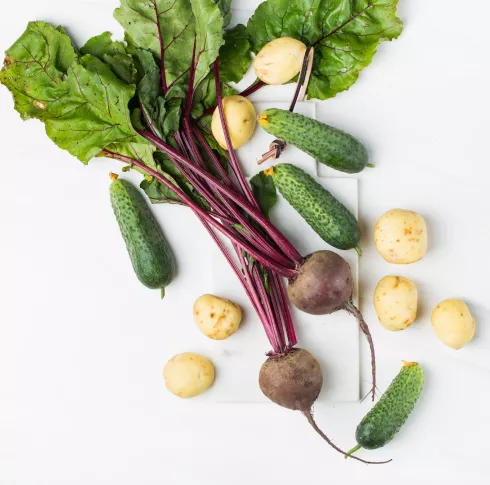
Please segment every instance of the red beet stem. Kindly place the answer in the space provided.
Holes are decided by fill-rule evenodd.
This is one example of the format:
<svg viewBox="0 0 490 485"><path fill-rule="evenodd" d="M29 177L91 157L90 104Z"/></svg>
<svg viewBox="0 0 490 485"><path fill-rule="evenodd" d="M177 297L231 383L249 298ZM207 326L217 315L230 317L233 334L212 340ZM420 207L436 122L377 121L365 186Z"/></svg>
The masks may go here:
<svg viewBox="0 0 490 485"><path fill-rule="evenodd" d="M172 158L177 160L190 170L194 172L213 187L217 191L239 205L258 223L262 226L275 241L278 246L279 246L286 256L290 257L296 268L302 263L302 257L281 232L270 223L260 210L252 206L244 197L222 183L204 169L195 165L189 160L166 143L162 141L147 131L139 131L139 134L151 142L158 148L165 152ZM296 274L296 270L292 274Z"/></svg>
<svg viewBox="0 0 490 485"><path fill-rule="evenodd" d="M240 96L247 97L254 93L266 85L262 80L257 79L254 83L243 91L239 93Z"/></svg>
<svg viewBox="0 0 490 485"><path fill-rule="evenodd" d="M240 208L223 196L222 201L224 211L228 211L231 216L235 218L236 222L243 226L245 230L242 234L249 242L257 246L257 249L263 252L269 257L285 267L295 268L288 257L286 257L273 246L253 227L242 213ZM201 167L205 168L205 163L193 137L189 119L184 119L184 129L186 145L188 148L192 157ZM202 194L210 204L216 204L216 198L211 194L207 188L203 188ZM192 182L195 187L198 183L199 179L196 183Z"/></svg>
<svg viewBox="0 0 490 485"><path fill-rule="evenodd" d="M138 167L155 178L160 182L167 187L178 197L192 209L195 213L212 226L219 230L231 240L266 267L285 277L289 278L295 275L295 271L277 264L273 260L262 254L227 227L208 214L205 210L201 209L189 196L156 171L148 167L140 161L104 149L103 153L108 157L118 159L130 164Z"/></svg>

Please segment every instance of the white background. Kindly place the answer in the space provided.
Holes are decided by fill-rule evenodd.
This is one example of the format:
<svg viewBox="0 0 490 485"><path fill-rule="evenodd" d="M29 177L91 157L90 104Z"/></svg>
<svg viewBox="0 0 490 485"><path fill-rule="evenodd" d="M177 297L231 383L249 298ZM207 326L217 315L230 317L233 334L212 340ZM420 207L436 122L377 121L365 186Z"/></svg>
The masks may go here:
<svg viewBox="0 0 490 485"><path fill-rule="evenodd" d="M399 369L401 359L418 360L424 368L427 382L421 399L402 432L383 450L361 454L372 459L393 457L392 464L375 468L342 459L312 432L301 415L270 405L218 405L171 400L161 384L162 342L189 319L165 321L165 305L133 279L119 236L99 238L92 228L114 223L107 201L107 173L114 164L99 161L86 168L50 143L38 122L23 123L13 110L9 91L0 88L0 131L2 172L0 194L0 485L156 484L189 485L340 483L488 483L490 368L490 307L488 291L490 224L488 220L490 160L488 148L490 69L488 59L488 1L474 0L468 10L454 0L402 0L398 11L405 22L404 34L395 42L382 44L372 64L349 91L326 103L321 118L358 136L368 147L377 168L360 174L360 213L365 233L365 255L361 261L361 304L377 345L380 388L384 390ZM120 31L111 16L116 0L25 0L21 2L0 2L0 50L6 49L22 33L28 20L41 19L64 24L79 42L104 30ZM377 216L393 206L414 209L424 214L430 229L430 252L421 263L405 267L393 267L382 261L373 248L371 234ZM418 323L402 333L388 333L377 323L370 299L377 281L389 272L410 277L418 284L422 309ZM431 307L446 297L465 298L478 322L475 340L458 353L444 347L434 338L429 321ZM354 444L354 428L371 403L324 405L316 411L319 423L344 448ZM180 259L180 277L171 293L182 308L189 308L194 296L185 293L186 280L207 269L207 262L193 252ZM368 378L366 347L362 347L363 377ZM169 237L174 245L182 243L180 234ZM239 0L234 5L249 6L253 1Z"/></svg>

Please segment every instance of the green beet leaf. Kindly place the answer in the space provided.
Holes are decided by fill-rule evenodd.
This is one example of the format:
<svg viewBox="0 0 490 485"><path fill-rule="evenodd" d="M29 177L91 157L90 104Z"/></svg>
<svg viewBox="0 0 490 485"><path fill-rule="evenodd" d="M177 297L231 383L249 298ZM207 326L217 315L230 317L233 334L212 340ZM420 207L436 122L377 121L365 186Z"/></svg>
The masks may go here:
<svg viewBox="0 0 490 485"><path fill-rule="evenodd" d="M216 0L216 4L217 3L219 7L224 20L224 27L228 26L230 22L232 17L231 6L232 0Z"/></svg>
<svg viewBox="0 0 490 485"><path fill-rule="evenodd" d="M215 79L213 73L209 73L208 75L200 84L196 89L194 93L192 115L195 118L199 118L209 109L216 107L217 103ZM225 83L221 83L222 95L225 96L232 95L238 92Z"/></svg>
<svg viewBox="0 0 490 485"><path fill-rule="evenodd" d="M174 204L181 203L180 198L175 195L168 187L162 184L157 180L155 178L146 176L143 180L140 185L141 189L146 193L152 204L169 203ZM178 187L177 183L172 177L165 173L165 177L174 185Z"/></svg>
<svg viewBox="0 0 490 485"><path fill-rule="evenodd" d="M90 54L101 59L106 55L113 56L120 54L126 54L126 48L124 44L118 41L113 41L111 32L104 32L103 34L93 37L86 42L84 46L80 50L81 55Z"/></svg>
<svg viewBox="0 0 490 485"><path fill-rule="evenodd" d="M0 81L9 88L14 97L15 107L23 119L36 118L44 122L48 136L61 148L68 151L85 163L98 154L107 146L115 143L132 142L145 142L134 130L129 116L128 104L135 91L134 85L127 85L114 74L107 64L90 54L78 58L70 39L62 32L43 22L31 22L22 36L7 52L5 62L0 74Z"/></svg>
<svg viewBox="0 0 490 485"><path fill-rule="evenodd" d="M89 54L100 59L108 65L116 76L127 84L133 84L137 82L136 74L136 70L134 66L132 58L127 54L126 49L123 43L112 40L111 32L106 32L98 36L89 39L85 45L80 50L81 55Z"/></svg>
<svg viewBox="0 0 490 485"><path fill-rule="evenodd" d="M141 138L142 142L138 142L139 140L135 142L118 142L107 145L104 149L113 153L129 157L140 161L150 167L155 169L156 165L153 157L156 149L153 145L144 142L145 140ZM105 152L102 152L101 156L105 156Z"/></svg>
<svg viewBox="0 0 490 485"><path fill-rule="evenodd" d="M144 117L147 124L151 124L151 128L157 133L160 138L164 139L170 134L178 130L180 125L180 120L182 112L182 105L186 95L186 91L182 85L173 85L164 96L161 81L161 72L151 52L136 48L133 53L137 60L138 71L140 80L138 84L137 91L140 107L143 111Z"/></svg>
<svg viewBox="0 0 490 485"><path fill-rule="evenodd" d="M253 195L259 205L260 209L269 220L270 216L270 212L277 202L277 191L272 177L267 175L263 171L251 178L250 182Z"/></svg>
<svg viewBox="0 0 490 485"><path fill-rule="evenodd" d="M114 16L123 27L136 47L149 51L159 60L160 66L164 73L165 88L169 88L178 82L187 83L194 52L196 69L194 83L195 87L204 79L210 70L210 66L218 56L220 47L223 43L223 33L224 21L219 5L213 0L121 0L121 7L115 10ZM226 6L227 2L219 2Z"/></svg>
<svg viewBox="0 0 490 485"><path fill-rule="evenodd" d="M46 114L46 108L49 102L56 100L65 93L65 88L63 80L70 66L78 60L78 56L69 38L64 33L43 22L30 22L25 32L6 53L3 67L0 73L0 81L14 94L15 108L20 114L23 119L36 118L42 119Z"/></svg>
<svg viewBox="0 0 490 485"><path fill-rule="evenodd" d="M192 186L168 157L167 155L158 151L155 155L155 166L153 168L163 175L177 187L178 187L203 208L208 210L208 205L204 199L202 199ZM171 190L153 177L146 176L140 186L145 192L153 204L168 203L181 203L180 198L174 194Z"/></svg>
<svg viewBox="0 0 490 485"><path fill-rule="evenodd" d="M222 82L239 82L249 69L251 61L251 47L248 32L244 25L239 24L235 27L225 31L224 38L225 43L221 48L219 53L220 65L220 77Z"/></svg>
<svg viewBox="0 0 490 485"><path fill-rule="evenodd" d="M266 43L278 37L288 36L293 37L315 47L314 67L307 92L308 98L325 99L330 98L352 86L358 78L360 71L369 65L380 41L396 39L402 31L402 21L396 16L397 0L268 0L258 7L249 22L248 27L254 52L258 52Z"/></svg>

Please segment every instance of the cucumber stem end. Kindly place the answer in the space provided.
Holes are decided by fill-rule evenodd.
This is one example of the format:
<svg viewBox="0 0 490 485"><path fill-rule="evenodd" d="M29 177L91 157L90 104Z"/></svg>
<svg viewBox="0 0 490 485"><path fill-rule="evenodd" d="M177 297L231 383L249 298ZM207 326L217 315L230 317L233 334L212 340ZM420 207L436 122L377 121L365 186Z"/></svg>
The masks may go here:
<svg viewBox="0 0 490 485"><path fill-rule="evenodd" d="M268 116L264 114L260 114L262 115L258 116L257 120L261 126L266 127L271 123L267 120Z"/></svg>
<svg viewBox="0 0 490 485"><path fill-rule="evenodd" d="M350 457L350 456L361 448L362 447L358 444L355 446L345 454L344 458L346 459Z"/></svg>
<svg viewBox="0 0 490 485"><path fill-rule="evenodd" d="M273 176L274 174L274 167L272 166L269 168L264 170L263 173L268 176Z"/></svg>

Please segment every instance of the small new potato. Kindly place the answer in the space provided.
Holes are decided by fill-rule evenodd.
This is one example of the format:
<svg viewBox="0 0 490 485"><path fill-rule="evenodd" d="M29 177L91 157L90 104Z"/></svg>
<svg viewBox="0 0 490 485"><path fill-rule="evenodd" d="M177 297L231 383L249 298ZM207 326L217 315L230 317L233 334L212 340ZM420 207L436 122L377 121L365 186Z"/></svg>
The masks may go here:
<svg viewBox="0 0 490 485"><path fill-rule="evenodd" d="M225 117L229 132L233 148L236 149L246 144L253 135L256 125L256 112L254 106L247 98L237 95L223 97L223 106ZM226 150L227 146L222 126L219 108L216 108L213 114L211 126L213 136L222 148Z"/></svg>
<svg viewBox="0 0 490 485"><path fill-rule="evenodd" d="M213 384L215 377L215 370L214 366L209 360L202 356L194 353L182 353L176 355L169 360L165 366L163 373L167 389L173 394L182 398L192 398L204 392Z"/></svg>
<svg viewBox="0 0 490 485"><path fill-rule="evenodd" d="M269 42L260 50L255 59L254 64L254 70L257 77L265 83L269 85L281 85L286 83L296 76L301 70L307 47L303 42L290 37L280 37Z"/></svg>
<svg viewBox="0 0 490 485"><path fill-rule="evenodd" d="M475 321L470 312L465 302L457 299L448 299L438 304L432 312L431 320L433 328L438 338L446 345L454 349L460 349L469 342L471 341L475 333Z"/></svg>
<svg viewBox="0 0 490 485"><path fill-rule="evenodd" d="M198 298L194 304L193 310L194 320L200 331L209 338L216 340L223 340L229 337L238 330L242 319L242 313L240 307L235 303L229 300L223 299L209 294L205 294Z"/></svg>
<svg viewBox="0 0 490 485"><path fill-rule="evenodd" d="M386 276L380 280L375 290L374 297L374 306L380 323L387 329L393 331L397 331L405 329L411 325L415 320L417 315L417 298L418 298L416 285L409 279L399 276Z"/></svg>
<svg viewBox="0 0 490 485"><path fill-rule="evenodd" d="M421 215L413 211L400 209L392 209L383 214L377 221L374 231L374 240L376 248L382 257L388 262L398 264L408 264L416 262L423 258L427 250L427 229L425 221Z"/></svg>

